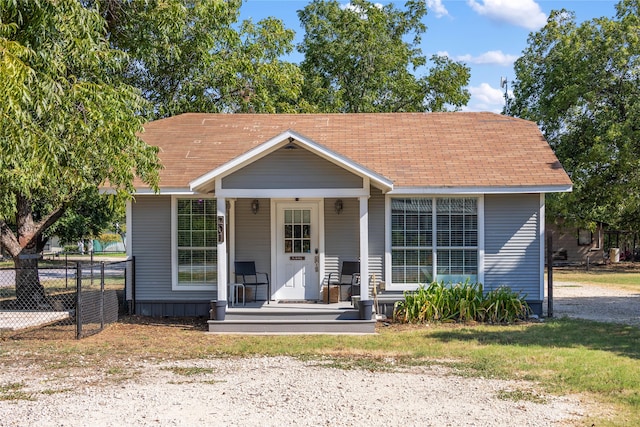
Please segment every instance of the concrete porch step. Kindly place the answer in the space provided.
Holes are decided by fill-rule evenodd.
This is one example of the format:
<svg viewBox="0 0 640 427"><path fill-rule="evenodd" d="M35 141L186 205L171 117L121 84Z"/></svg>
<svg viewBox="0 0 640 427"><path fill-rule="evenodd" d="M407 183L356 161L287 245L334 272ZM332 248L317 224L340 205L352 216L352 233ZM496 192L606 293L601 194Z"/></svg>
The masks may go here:
<svg viewBox="0 0 640 427"><path fill-rule="evenodd" d="M227 333L232 334L371 334L375 333L376 320L359 320L359 310L348 304L280 304L273 302L269 304L263 304L259 306L233 307L228 308L224 321L208 320L209 332L221 334Z"/></svg>
<svg viewBox="0 0 640 427"><path fill-rule="evenodd" d="M275 335L280 334L328 334L332 335L341 334L375 334L376 320L301 320L291 319L269 320L225 320L223 321L208 320L209 333L220 334L263 334L267 335L271 334Z"/></svg>

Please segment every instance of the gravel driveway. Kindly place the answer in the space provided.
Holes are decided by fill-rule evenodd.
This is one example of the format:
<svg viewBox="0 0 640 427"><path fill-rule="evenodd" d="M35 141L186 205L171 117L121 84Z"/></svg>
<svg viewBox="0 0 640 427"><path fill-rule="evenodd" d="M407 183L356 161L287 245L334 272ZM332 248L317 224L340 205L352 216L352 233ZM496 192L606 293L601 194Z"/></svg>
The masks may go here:
<svg viewBox="0 0 640 427"><path fill-rule="evenodd" d="M628 291L582 284L554 281L553 294L553 316L560 318L564 316L604 322L610 322L640 326L640 294ZM548 300L544 301L544 311L546 316Z"/></svg>
<svg viewBox="0 0 640 427"><path fill-rule="evenodd" d="M0 387L20 382L34 400L0 400L0 426L188 426L205 425L228 426L401 426L554 426L579 425L584 416L594 412L577 396L554 396L541 393L538 385L530 382L461 377L443 366L400 368L386 372L334 369L316 361L308 362L286 357L260 357L244 359L221 359L156 362L131 361L125 371L137 374L118 383L105 380L104 373L78 368L59 371L41 370L38 366L4 364L0 358ZM640 325L640 295L610 289L556 282L554 288L554 315ZM200 369L195 376L179 375L179 368Z"/></svg>

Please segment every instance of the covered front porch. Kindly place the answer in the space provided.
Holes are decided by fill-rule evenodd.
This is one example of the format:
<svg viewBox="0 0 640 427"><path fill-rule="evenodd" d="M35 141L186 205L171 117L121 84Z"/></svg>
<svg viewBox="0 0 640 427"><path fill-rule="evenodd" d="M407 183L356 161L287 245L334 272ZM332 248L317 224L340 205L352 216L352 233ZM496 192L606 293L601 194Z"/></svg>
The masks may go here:
<svg viewBox="0 0 640 427"><path fill-rule="evenodd" d="M331 329L325 324L328 319L344 324L354 321L371 322L373 302L369 284L375 276L382 278L384 261L384 194L393 187L389 181L333 153L301 136L286 132L243 156L214 170L191 183L192 192L215 195L217 237L216 256L216 282L227 286L216 286L211 325L219 325L223 322L246 326L247 318L286 322L282 317L304 318L308 326L316 322L325 332ZM359 285L349 289L329 287L332 275L339 275L346 262L358 264ZM243 293L253 292L251 299L257 301L242 308L229 307L230 293L235 291L235 284L243 284ZM239 275L238 264L249 262L254 266L265 286L251 286ZM323 292L341 292L336 304L323 304ZM358 305L350 302L357 297ZM293 302L302 303L299 308Z"/></svg>

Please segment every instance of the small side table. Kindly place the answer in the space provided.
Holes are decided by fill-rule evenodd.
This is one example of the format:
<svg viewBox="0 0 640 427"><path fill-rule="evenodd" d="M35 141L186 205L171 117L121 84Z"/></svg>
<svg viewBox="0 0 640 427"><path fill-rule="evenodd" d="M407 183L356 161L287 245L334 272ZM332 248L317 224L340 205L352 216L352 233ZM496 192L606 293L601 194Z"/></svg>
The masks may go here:
<svg viewBox="0 0 640 427"><path fill-rule="evenodd" d="M242 289L242 305L245 306L245 288L244 284L240 283L230 283L229 286L229 294L231 298L231 306L235 306L239 301L238 302L239 296L239 290Z"/></svg>

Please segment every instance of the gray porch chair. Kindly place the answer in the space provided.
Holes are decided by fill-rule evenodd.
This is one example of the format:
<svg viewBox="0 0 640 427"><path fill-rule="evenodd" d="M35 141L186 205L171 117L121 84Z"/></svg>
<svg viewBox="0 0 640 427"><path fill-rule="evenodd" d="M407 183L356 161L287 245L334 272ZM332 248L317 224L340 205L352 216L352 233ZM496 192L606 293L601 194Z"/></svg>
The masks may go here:
<svg viewBox="0 0 640 427"><path fill-rule="evenodd" d="M356 261L343 261L340 272L336 273L334 272L330 273L328 279L328 296L327 301L330 301L331 286L338 286L338 301L340 301L341 291L342 287L347 286L349 287L349 300L354 293L354 290L357 289L359 294L360 284L360 262Z"/></svg>
<svg viewBox="0 0 640 427"><path fill-rule="evenodd" d="M254 291L254 301L257 301L257 291L259 286L266 286L267 292L266 300L268 304L271 296L271 288L268 273L260 272L256 272L255 261L235 261L235 279L237 283L242 283L245 287L253 287Z"/></svg>

